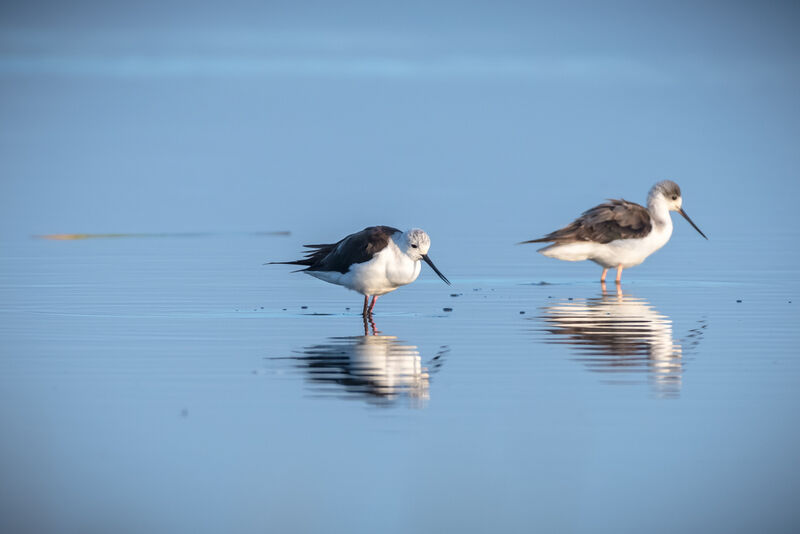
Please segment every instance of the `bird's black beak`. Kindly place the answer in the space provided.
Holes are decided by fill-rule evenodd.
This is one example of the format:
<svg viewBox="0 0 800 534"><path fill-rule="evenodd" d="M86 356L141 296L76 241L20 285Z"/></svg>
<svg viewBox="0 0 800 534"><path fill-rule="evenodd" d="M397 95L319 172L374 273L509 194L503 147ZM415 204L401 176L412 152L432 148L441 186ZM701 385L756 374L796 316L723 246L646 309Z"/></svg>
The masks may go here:
<svg viewBox="0 0 800 534"><path fill-rule="evenodd" d="M706 239L708 239L706 235L699 229L686 213L683 209L678 209L678 211L690 224L698 233Z"/></svg>
<svg viewBox="0 0 800 534"><path fill-rule="evenodd" d="M429 255L422 255L422 258L434 271L447 285L451 285L449 281L437 268L432 261L428 256Z"/></svg>

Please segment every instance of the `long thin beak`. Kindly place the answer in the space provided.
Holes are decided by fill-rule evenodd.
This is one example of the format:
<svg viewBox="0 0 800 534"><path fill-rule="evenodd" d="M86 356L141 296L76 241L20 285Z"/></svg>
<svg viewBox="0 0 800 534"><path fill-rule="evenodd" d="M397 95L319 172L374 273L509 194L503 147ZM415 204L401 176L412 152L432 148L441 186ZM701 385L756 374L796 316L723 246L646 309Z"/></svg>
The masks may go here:
<svg viewBox="0 0 800 534"><path fill-rule="evenodd" d="M699 229L686 213L683 209L679 209L678 211L690 224L698 233L706 239L708 239L706 235Z"/></svg>
<svg viewBox="0 0 800 534"><path fill-rule="evenodd" d="M451 285L449 281L437 268L429 257L428 255L422 255L422 258L434 271L447 285Z"/></svg>

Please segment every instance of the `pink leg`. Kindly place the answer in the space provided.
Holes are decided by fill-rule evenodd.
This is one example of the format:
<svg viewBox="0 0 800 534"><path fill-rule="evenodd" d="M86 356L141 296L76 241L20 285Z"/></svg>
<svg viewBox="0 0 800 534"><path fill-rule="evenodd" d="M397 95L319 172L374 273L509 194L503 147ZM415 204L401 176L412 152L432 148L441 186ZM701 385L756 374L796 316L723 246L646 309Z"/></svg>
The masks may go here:
<svg viewBox="0 0 800 534"><path fill-rule="evenodd" d="M618 284L620 283L621 279L622 272L623 268L622 265L619 265L617 269L616 282Z"/></svg>
<svg viewBox="0 0 800 534"><path fill-rule="evenodd" d="M367 327L368 323L371 328L371 335L377 335L378 333L375 323L371 315L367 315L369 316L364 316L365 336L370 335Z"/></svg>
<svg viewBox="0 0 800 534"><path fill-rule="evenodd" d="M371 315L374 307L376 303L378 297L377 296L373 296L372 299L372 301L368 309L368 314Z"/></svg>
<svg viewBox="0 0 800 534"><path fill-rule="evenodd" d="M602 271L601 280L600 278L601 283L604 283L605 281L608 269L609 268L604 268L603 273Z"/></svg>

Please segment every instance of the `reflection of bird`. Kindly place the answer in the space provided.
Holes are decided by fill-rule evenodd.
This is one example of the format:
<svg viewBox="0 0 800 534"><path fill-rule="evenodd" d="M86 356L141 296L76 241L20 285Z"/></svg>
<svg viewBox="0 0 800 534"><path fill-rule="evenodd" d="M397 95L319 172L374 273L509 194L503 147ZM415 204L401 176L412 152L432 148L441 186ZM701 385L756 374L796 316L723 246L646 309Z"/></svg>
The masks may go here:
<svg viewBox="0 0 800 534"><path fill-rule="evenodd" d="M577 360L583 362L591 371L612 373L631 372L647 372L654 378L658 392L666 396L677 395L680 389L683 368L682 359L683 348L673 337L672 323L669 318L658 313L647 301L618 292L614 297L604 292L602 296L581 301L567 301L544 307L541 317L545 324L544 329L549 335L549 343L570 345L577 354Z"/></svg>
<svg viewBox="0 0 800 534"><path fill-rule="evenodd" d="M419 406L429 398L429 370L423 363L417 346L401 343L395 336L377 335L358 336L331 338L324 343L307 347L289 359L298 361L298 366L308 372L311 382L318 384L343 386L348 393L381 404L387 404L407 395L415 406ZM446 346L429 362L436 370L441 364L442 358L447 351ZM323 392L329 391L326 387Z"/></svg>
<svg viewBox="0 0 800 534"><path fill-rule="evenodd" d="M304 245L312 250L307 253L305 258L294 261L271 263L307 266L301 271L330 283L341 285L365 295L363 315L371 314L378 296L383 295L416 280L420 272L420 260L425 261L445 283L450 284L446 277L437 269L427 254L430 247L430 237L421 229L412 229L405 232L387 226L374 226L350 235L333 244ZM371 295L373 301L368 305L368 300Z"/></svg>
<svg viewBox="0 0 800 534"><path fill-rule="evenodd" d="M674 182L667 180L655 184L648 193L647 207L623 200L610 200L587 211L567 226L541 238L523 242L528 243L553 242L553 244L538 250L542 255L568 261L590 260L604 267L600 281L604 281L609 268L617 268L616 282L620 282L623 269L639 265L651 254L665 245L670 239L673 227L669 211L678 211L705 239L706 237L682 209L682 198L679 186Z"/></svg>

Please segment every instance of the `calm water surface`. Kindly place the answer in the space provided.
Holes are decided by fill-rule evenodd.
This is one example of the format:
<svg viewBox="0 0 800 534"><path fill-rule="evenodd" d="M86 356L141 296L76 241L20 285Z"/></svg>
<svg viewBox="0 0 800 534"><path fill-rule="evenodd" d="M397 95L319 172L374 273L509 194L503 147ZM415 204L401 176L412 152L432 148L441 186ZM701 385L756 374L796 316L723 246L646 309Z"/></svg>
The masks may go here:
<svg viewBox="0 0 800 534"><path fill-rule="evenodd" d="M504 532L800 532L800 429L800 247L796 221L800 160L800 10L791 2L664 3L410 2L78 2L5 2L0 14L0 533L117 534ZM544 235L608 197L643 202L651 185L664 178L679 182L688 213L710 239L705 241L677 216L671 243L640 266L624 272L622 288L600 286L598 266L557 262L513 243ZM373 324L362 322L360 296L265 261L295 259L303 243L327 242L374 224L424 228L432 238L431 259L454 284L449 288L426 267L416 283L379 299ZM34 234L102 232L103 238L45 241Z"/></svg>
<svg viewBox="0 0 800 534"><path fill-rule="evenodd" d="M432 255L454 286L448 287L426 268L417 283L380 299L373 324L362 321L358 295L262 261L294 255L303 237L243 235L53 241L23 238L4 242L0 265L0 417L4 430L0 454L5 522L18 529L70 532L373 531L674 531L705 528L720 531L790 531L800 518L792 505L800 485L797 463L800 437L794 413L800 399L799 271L779 265L760 276L740 278L741 261L719 266L684 234L683 248L700 259L690 266L667 252L626 273L621 290L596 283L599 267L557 263L522 247L486 239L487 255L467 261L468 239L435 242Z"/></svg>

